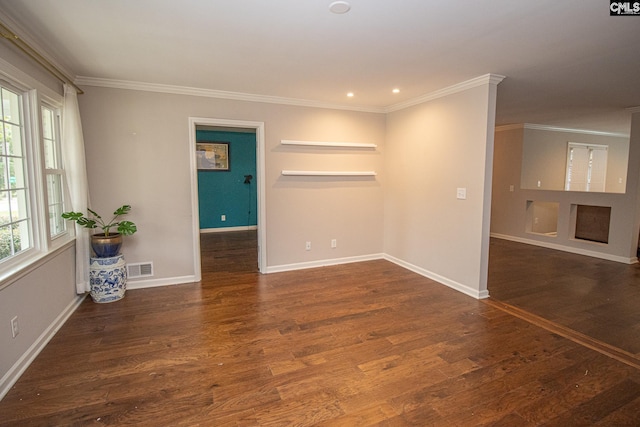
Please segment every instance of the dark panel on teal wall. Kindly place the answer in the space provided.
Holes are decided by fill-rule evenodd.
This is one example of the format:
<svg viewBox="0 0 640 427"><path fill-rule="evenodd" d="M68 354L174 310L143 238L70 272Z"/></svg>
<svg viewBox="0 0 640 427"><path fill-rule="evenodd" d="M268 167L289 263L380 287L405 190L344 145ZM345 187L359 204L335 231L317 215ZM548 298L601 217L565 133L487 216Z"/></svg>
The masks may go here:
<svg viewBox="0 0 640 427"><path fill-rule="evenodd" d="M200 229L246 226L257 226L256 143L256 134L252 133L202 130L196 130L196 138L198 142L229 142L229 149L230 171L198 171L198 190L200 225ZM245 184L245 175L252 175L251 184ZM226 215L226 221L221 221L221 215Z"/></svg>

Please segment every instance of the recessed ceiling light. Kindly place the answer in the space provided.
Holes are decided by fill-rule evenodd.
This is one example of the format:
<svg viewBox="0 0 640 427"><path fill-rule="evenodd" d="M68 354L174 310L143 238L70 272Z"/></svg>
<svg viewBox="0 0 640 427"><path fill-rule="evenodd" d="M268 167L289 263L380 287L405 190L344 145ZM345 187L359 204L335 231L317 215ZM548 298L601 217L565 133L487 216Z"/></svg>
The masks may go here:
<svg viewBox="0 0 640 427"><path fill-rule="evenodd" d="M391 91L395 94L396 94L400 92L401 91L397 88L395 88Z"/></svg>
<svg viewBox="0 0 640 427"><path fill-rule="evenodd" d="M345 1L333 1L329 6L329 10L334 13L337 14L343 14L349 11L351 7L349 3Z"/></svg>
<svg viewBox="0 0 640 427"><path fill-rule="evenodd" d="M352 92L350 92L348 93L347 94L348 97L353 97L354 95L354 93Z"/></svg>

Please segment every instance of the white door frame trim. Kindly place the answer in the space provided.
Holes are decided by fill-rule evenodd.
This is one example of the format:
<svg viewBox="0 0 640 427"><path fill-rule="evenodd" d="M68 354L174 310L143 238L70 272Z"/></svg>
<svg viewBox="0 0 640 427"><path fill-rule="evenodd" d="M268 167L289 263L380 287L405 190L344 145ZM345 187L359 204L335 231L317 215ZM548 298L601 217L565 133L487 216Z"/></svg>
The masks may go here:
<svg viewBox="0 0 640 427"><path fill-rule="evenodd" d="M200 125L205 126L232 127L256 130L256 159L258 218L258 268L260 272L264 272L267 266L266 233L265 174L265 141L264 122L194 117L189 117L189 142L188 146L191 172L191 200L193 244L194 273L196 281L201 281L202 277L200 251L199 203L198 198L197 165L195 148L196 140L196 126Z"/></svg>

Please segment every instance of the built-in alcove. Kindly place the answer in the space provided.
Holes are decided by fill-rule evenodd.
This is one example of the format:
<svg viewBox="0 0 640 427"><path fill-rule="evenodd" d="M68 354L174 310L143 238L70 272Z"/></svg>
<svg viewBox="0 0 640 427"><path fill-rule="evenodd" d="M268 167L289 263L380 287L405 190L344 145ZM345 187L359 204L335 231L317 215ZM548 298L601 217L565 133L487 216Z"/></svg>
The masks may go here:
<svg viewBox="0 0 640 427"><path fill-rule="evenodd" d="M578 205L571 205L572 216L575 216L575 239L584 240L608 244L611 212L611 207L600 206Z"/></svg>
<svg viewBox="0 0 640 427"><path fill-rule="evenodd" d="M534 201L528 200L526 212L527 214L526 233L538 234L555 237L557 236L558 220L559 203L555 202Z"/></svg>

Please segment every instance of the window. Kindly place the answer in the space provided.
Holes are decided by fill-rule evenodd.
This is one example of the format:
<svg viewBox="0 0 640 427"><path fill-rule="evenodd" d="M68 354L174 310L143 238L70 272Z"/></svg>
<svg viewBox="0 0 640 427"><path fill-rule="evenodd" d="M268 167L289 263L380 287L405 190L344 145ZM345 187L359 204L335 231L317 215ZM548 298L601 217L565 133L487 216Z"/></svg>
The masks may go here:
<svg viewBox="0 0 640 427"><path fill-rule="evenodd" d="M29 212L29 190L27 176L25 152L25 133L23 113L23 95L2 84L0 88L0 96L2 113L0 139L0 261L13 256L31 247L32 243L31 229L32 223Z"/></svg>
<svg viewBox="0 0 640 427"><path fill-rule="evenodd" d="M55 99L24 87L0 79L0 278L4 278L53 249L72 239L61 216L64 208L66 181L61 157L60 116ZM69 240L60 239L64 234Z"/></svg>
<svg viewBox="0 0 640 427"><path fill-rule="evenodd" d="M59 139L59 115L56 110L46 105L41 106L42 118L42 122L45 176L46 180L47 208L49 220L49 233L50 237L54 238L66 232L66 221L60 216L64 210L63 188L64 182L64 171L62 167Z"/></svg>
<svg viewBox="0 0 640 427"><path fill-rule="evenodd" d="M580 191L603 192L605 191L608 146L604 145L591 145L569 142L568 145L565 190L570 191Z"/></svg>

